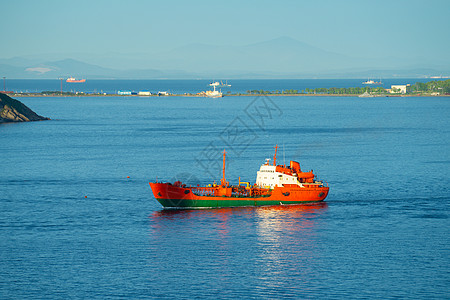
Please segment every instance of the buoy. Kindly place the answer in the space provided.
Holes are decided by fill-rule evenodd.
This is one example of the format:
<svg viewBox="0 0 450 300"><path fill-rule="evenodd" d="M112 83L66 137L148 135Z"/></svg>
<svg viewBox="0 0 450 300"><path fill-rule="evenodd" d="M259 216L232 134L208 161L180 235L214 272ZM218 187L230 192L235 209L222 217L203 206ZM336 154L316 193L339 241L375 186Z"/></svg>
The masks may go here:
<svg viewBox="0 0 450 300"><path fill-rule="evenodd" d="M127 178L130 178L130 176L127 176Z"/></svg>
<svg viewBox="0 0 450 300"><path fill-rule="evenodd" d="M87 198L87 196L83 197L86 198Z"/></svg>

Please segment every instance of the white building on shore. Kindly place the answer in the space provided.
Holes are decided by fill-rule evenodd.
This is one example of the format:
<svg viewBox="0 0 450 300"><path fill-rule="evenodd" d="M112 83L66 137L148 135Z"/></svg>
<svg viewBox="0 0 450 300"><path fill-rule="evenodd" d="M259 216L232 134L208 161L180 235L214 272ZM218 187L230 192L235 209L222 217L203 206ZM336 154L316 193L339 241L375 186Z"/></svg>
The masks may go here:
<svg viewBox="0 0 450 300"><path fill-rule="evenodd" d="M118 91L118 95L130 95L133 93L130 91Z"/></svg>
<svg viewBox="0 0 450 300"><path fill-rule="evenodd" d="M406 94L408 92L411 85L409 84L405 84L407 85L391 85L391 89L388 91L391 93L397 93Z"/></svg>

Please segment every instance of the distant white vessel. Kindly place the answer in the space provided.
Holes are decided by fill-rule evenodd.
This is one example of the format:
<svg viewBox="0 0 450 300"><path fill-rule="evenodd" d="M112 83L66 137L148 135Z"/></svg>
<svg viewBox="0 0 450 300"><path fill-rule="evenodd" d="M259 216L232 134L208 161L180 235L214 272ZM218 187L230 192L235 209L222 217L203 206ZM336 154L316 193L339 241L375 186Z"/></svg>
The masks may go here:
<svg viewBox="0 0 450 300"><path fill-rule="evenodd" d="M367 81L362 82L362 84L373 85L382 85L383 83L382 84L381 80L378 82L377 82L373 80L368 79Z"/></svg>
<svg viewBox="0 0 450 300"><path fill-rule="evenodd" d="M213 98L218 98L223 97L223 95L221 91L217 91L216 88L216 87L221 85L220 84L219 82L214 82L209 85L212 86L213 86L213 91L206 91L206 97Z"/></svg>
<svg viewBox="0 0 450 300"><path fill-rule="evenodd" d="M227 87L231 87L231 84L228 84L227 80L224 84L221 80L221 86Z"/></svg>

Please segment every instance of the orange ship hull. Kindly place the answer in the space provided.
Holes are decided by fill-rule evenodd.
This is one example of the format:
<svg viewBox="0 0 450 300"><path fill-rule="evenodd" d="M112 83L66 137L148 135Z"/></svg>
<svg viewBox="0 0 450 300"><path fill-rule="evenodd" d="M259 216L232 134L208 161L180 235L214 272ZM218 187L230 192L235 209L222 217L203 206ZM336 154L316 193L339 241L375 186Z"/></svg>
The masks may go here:
<svg viewBox="0 0 450 300"><path fill-rule="evenodd" d="M306 185L303 187L294 186L284 187L276 187L272 189L249 188L240 190L236 188L219 186L213 187L190 187L176 186L169 183L155 183L151 182L150 186L156 199L166 208L206 208L227 207L250 206L279 205L301 204L311 202L319 202L324 200L328 196L329 187Z"/></svg>
<svg viewBox="0 0 450 300"><path fill-rule="evenodd" d="M83 83L87 80L85 79L79 79L81 80L73 79L67 79L66 82L71 83Z"/></svg>

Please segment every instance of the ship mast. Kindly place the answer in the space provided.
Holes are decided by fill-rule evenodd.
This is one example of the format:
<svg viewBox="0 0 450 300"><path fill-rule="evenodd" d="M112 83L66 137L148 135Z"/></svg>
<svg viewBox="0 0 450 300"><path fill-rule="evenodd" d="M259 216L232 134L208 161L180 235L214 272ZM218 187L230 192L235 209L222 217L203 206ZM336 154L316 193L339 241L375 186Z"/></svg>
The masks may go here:
<svg viewBox="0 0 450 300"><path fill-rule="evenodd" d="M273 148L275 148L275 152L273 161L273 165L276 166L276 162L277 154L278 145L277 145Z"/></svg>
<svg viewBox="0 0 450 300"><path fill-rule="evenodd" d="M221 181L221 185L224 187L228 186L227 185L227 183L225 177L225 164L226 152L224 148L223 155L223 172L222 176L223 174Z"/></svg>

